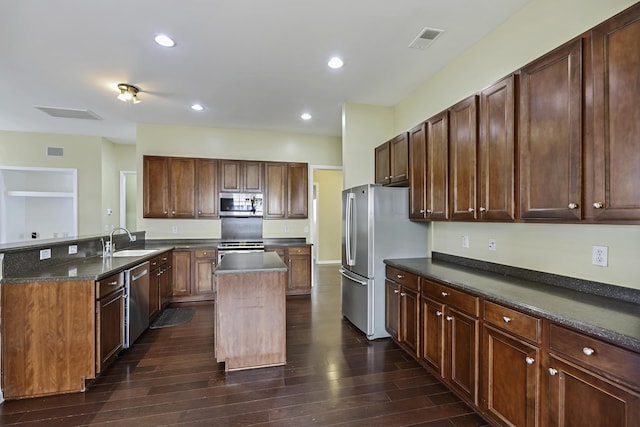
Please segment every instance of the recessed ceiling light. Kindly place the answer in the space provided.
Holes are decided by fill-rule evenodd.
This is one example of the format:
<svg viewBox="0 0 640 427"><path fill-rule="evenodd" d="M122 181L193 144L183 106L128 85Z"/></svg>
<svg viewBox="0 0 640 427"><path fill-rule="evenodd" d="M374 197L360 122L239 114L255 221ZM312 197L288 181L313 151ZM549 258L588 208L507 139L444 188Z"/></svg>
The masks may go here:
<svg viewBox="0 0 640 427"><path fill-rule="evenodd" d="M337 57L332 57L328 62L328 66L331 68L336 69L341 68L344 64L343 60L341 58Z"/></svg>
<svg viewBox="0 0 640 427"><path fill-rule="evenodd" d="M204 110L204 106L196 103L196 104L191 105L191 109L195 111L202 111Z"/></svg>
<svg viewBox="0 0 640 427"><path fill-rule="evenodd" d="M300 115L301 119L306 120L304 121L309 120L312 118L311 114L307 113L304 113Z"/></svg>
<svg viewBox="0 0 640 427"><path fill-rule="evenodd" d="M160 34L155 36L154 41L155 39L156 43L164 47L171 47L175 46L175 42L169 36L162 34Z"/></svg>

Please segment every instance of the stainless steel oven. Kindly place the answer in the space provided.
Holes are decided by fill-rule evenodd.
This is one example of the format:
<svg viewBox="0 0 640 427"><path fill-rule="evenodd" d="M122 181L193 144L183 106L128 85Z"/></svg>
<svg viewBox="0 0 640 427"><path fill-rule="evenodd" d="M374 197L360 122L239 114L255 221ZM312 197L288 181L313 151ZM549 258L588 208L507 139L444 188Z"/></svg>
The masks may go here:
<svg viewBox="0 0 640 427"><path fill-rule="evenodd" d="M233 253L243 253L260 252L264 252L264 245L262 241L226 241L218 244L217 248L218 258L218 264L226 254Z"/></svg>

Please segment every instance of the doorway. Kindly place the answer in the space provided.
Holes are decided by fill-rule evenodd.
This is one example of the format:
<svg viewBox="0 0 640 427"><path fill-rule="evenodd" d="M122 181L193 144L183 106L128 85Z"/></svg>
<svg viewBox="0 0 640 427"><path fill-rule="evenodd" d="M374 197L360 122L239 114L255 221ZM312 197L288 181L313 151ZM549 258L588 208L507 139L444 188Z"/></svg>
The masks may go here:
<svg viewBox="0 0 640 427"><path fill-rule="evenodd" d="M136 171L120 171L120 226L126 228L131 231L137 230L137 221L136 217L137 211L137 196L137 175Z"/></svg>
<svg viewBox="0 0 640 427"><path fill-rule="evenodd" d="M312 185L311 192L312 196L310 226L311 232L311 241L314 246L314 264L339 264L341 260L341 221L342 201L341 197L343 184L343 172L341 167L321 166L312 166Z"/></svg>

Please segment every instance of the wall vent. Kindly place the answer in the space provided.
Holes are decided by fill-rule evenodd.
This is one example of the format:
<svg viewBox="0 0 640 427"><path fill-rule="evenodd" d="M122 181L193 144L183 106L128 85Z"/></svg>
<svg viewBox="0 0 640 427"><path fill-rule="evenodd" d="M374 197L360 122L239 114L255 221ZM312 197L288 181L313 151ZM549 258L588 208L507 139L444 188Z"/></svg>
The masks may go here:
<svg viewBox="0 0 640 427"><path fill-rule="evenodd" d="M63 156L63 148L59 147L47 147L47 156Z"/></svg>
<svg viewBox="0 0 640 427"><path fill-rule="evenodd" d="M74 109L51 107L37 106L33 107L53 117L62 118L69 118L91 120L102 120L102 118L93 112L89 110L83 109Z"/></svg>
<svg viewBox="0 0 640 427"><path fill-rule="evenodd" d="M429 27L425 27L418 35L409 45L410 48L425 49L433 43L444 31L440 29Z"/></svg>

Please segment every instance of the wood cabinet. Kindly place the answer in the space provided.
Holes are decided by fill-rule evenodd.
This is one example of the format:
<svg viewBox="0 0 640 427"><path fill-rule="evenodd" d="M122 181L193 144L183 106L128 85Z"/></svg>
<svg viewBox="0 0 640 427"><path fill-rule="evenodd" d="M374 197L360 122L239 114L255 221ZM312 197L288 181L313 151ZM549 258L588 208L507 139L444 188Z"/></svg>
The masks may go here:
<svg viewBox="0 0 640 427"><path fill-rule="evenodd" d="M540 425L540 389L539 380L541 363L540 358L541 320L497 304L485 302L484 306L485 310L483 332L482 361L483 370L481 394L481 408L496 423L503 426L513 426L534 427Z"/></svg>
<svg viewBox="0 0 640 427"><path fill-rule="evenodd" d="M632 8L596 27L591 33L592 70L593 74L593 189L592 194L587 193L586 209L592 210L592 216L595 221L615 222L620 221L640 221L640 173L640 108L640 82L638 78L638 69L640 46L640 5L636 4Z"/></svg>
<svg viewBox="0 0 640 427"><path fill-rule="evenodd" d="M478 138L478 97L474 95L449 108L450 141L449 146L449 169L450 201L449 212L452 220L475 220L477 212L476 205L477 171L476 167Z"/></svg>
<svg viewBox="0 0 640 427"><path fill-rule="evenodd" d="M254 193L262 193L264 190L264 167L263 162L255 161L233 160L220 160L220 192L227 192Z"/></svg>
<svg viewBox="0 0 640 427"><path fill-rule="evenodd" d="M213 272L217 263L217 251L214 249L199 249L194 251L194 256L193 260L194 264L194 284L192 292L192 295L199 297L205 297L210 299L214 299L215 293L215 286L213 278Z"/></svg>
<svg viewBox="0 0 640 427"><path fill-rule="evenodd" d="M426 193L427 167L426 146L427 126L425 122L409 130L408 142L409 146L409 214L410 220L422 220L426 219L427 199Z"/></svg>
<svg viewBox="0 0 640 427"><path fill-rule="evenodd" d="M148 218L195 218L195 159L152 156L144 156L143 163L143 217Z"/></svg>
<svg viewBox="0 0 640 427"><path fill-rule="evenodd" d="M292 163L270 162L265 164L265 178L266 184L265 189L264 212L264 218L269 219L299 219L308 217L308 165L305 163Z"/></svg>
<svg viewBox="0 0 640 427"><path fill-rule="evenodd" d="M580 38L563 46L522 68L520 76L519 154L520 200L520 218L526 220L580 220L582 216L582 81L582 39Z"/></svg>
<svg viewBox="0 0 640 427"><path fill-rule="evenodd" d="M113 361L124 347L124 274L121 272L104 279L96 282L96 370L96 375L102 372Z"/></svg>
<svg viewBox="0 0 640 427"><path fill-rule="evenodd" d="M172 253L169 251L152 258L149 262L150 273L149 284L149 316L150 322L154 319L159 312L169 304L172 294Z"/></svg>
<svg viewBox="0 0 640 427"><path fill-rule="evenodd" d="M287 284L286 289L287 295L303 295L311 293L312 281L311 256L311 245L305 245L303 246L284 246L280 247L274 246L269 246L265 247L265 251L272 251L277 253L281 258L287 267L288 271L286 277Z"/></svg>
<svg viewBox="0 0 640 427"><path fill-rule="evenodd" d="M386 294L388 298L386 302L386 315L390 317L385 319L385 324L390 335L403 347L415 357L419 357L420 343L419 325L420 311L420 279L416 275L387 266L386 271ZM397 319L392 317L397 315Z"/></svg>
<svg viewBox="0 0 640 427"><path fill-rule="evenodd" d="M426 219L431 220L449 220L448 166L449 146L448 113L449 112L445 111L427 120L427 151L426 155L427 161L426 195Z"/></svg>
<svg viewBox="0 0 640 427"><path fill-rule="evenodd" d="M172 277L173 281L172 292L172 300L176 301L181 298L190 296L191 292L192 271L191 260L191 250L174 249L172 256L172 262L173 268Z"/></svg>
<svg viewBox="0 0 640 427"><path fill-rule="evenodd" d="M486 221L514 221L516 212L515 183L515 83L516 75L511 75L481 91L480 96L478 160L477 171L478 177L477 218Z"/></svg>
<svg viewBox="0 0 640 427"><path fill-rule="evenodd" d="M561 426L581 425L598 426L637 426L640 419L640 378L637 374L640 370L640 355L625 350L563 327L551 324L549 334L550 353L544 374L544 380L546 384L546 425Z"/></svg>
<svg viewBox="0 0 640 427"><path fill-rule="evenodd" d="M409 183L409 152L408 133L405 132L401 134L375 148L375 184L395 186L407 186Z"/></svg>
<svg viewBox="0 0 640 427"><path fill-rule="evenodd" d="M158 261L157 257L150 261L149 268L150 268L149 279L149 324L153 321L160 311L160 304L161 306L160 297L160 270L158 266Z"/></svg>
<svg viewBox="0 0 640 427"><path fill-rule="evenodd" d="M196 195L195 199L196 203L196 218L218 218L219 213L218 210L219 205L218 194L218 161L215 159L196 159Z"/></svg>
<svg viewBox="0 0 640 427"><path fill-rule="evenodd" d="M199 249L187 249L183 250L177 249L173 251L172 269L173 289L171 301L176 302L211 300L215 299L215 289L212 275L217 262L217 250L214 248L203 248Z"/></svg>

